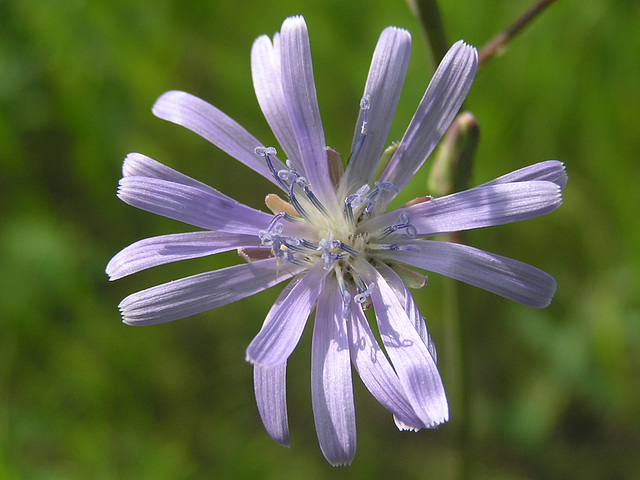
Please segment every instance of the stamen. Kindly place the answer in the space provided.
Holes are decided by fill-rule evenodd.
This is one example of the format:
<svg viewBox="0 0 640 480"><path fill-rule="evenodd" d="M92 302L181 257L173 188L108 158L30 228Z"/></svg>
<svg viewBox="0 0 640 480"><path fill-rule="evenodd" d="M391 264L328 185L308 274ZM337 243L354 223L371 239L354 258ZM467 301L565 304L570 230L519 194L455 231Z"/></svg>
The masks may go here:
<svg viewBox="0 0 640 480"><path fill-rule="evenodd" d="M344 319L349 318L351 313L351 305L350 307L351 299L351 295L347 288L345 284L343 273L341 268L338 265L335 270L336 274L336 278L338 283L339 290L341 294L343 302L342 315Z"/></svg>
<svg viewBox="0 0 640 480"><path fill-rule="evenodd" d="M364 116L363 121L361 128L361 133L348 160L349 163L357 157L366 138L367 133L368 115L368 111L370 108L370 97L367 95L362 98L360 102L360 107L363 112Z"/></svg>
<svg viewBox="0 0 640 480"><path fill-rule="evenodd" d="M367 285L364 282L361 277L357 275L353 275L352 277L355 282L357 287L359 291L364 291L367 289Z"/></svg>
<svg viewBox="0 0 640 480"><path fill-rule="evenodd" d="M354 301L359 304L363 304L375 289L376 287L375 283L370 283L366 288L365 290L360 293L355 295L354 297Z"/></svg>
<svg viewBox="0 0 640 480"><path fill-rule="evenodd" d="M311 202L325 217L329 218L329 216L328 212L324 206L313 193L309 187L307 183L303 188L304 191L308 198Z"/></svg>
<svg viewBox="0 0 640 480"><path fill-rule="evenodd" d="M405 234L410 238L415 238L417 235L417 231L415 227L410 223L410 218L408 213L402 212L397 219L395 224L385 228L382 232L384 237L398 231L404 230L403 234Z"/></svg>
<svg viewBox="0 0 640 480"><path fill-rule="evenodd" d="M371 243L367 246L369 250L395 251L412 251L416 252L421 251L419 247L415 245L407 245L389 244L385 244Z"/></svg>
<svg viewBox="0 0 640 480"><path fill-rule="evenodd" d="M368 204L365 210L365 214L369 215L375 205L379 200L385 191L389 191L393 193L398 193L399 189L389 182L375 182L374 188L367 194Z"/></svg>
<svg viewBox="0 0 640 480"><path fill-rule="evenodd" d="M284 259L297 265L304 265L304 262L294 256L294 252L306 252L308 248L305 243L305 240L295 237L286 237L280 236L284 229L284 225L279 221L288 215L282 212L274 216L267 229L258 231L258 235L263 245L271 247L271 252L276 256Z"/></svg>
<svg viewBox="0 0 640 480"><path fill-rule="evenodd" d="M296 185L303 190L306 196L313 206L322 213L325 217L329 218L328 212L324 206L313 193L309 186L308 180L304 177L298 174L295 168L290 160L286 160L287 169L283 169L277 172L278 179L286 184L289 191L290 202L298 213L308 221L311 223L308 216L300 202L295 197L294 189Z"/></svg>
<svg viewBox="0 0 640 480"><path fill-rule="evenodd" d="M272 245L275 240L279 237L282 232L284 228L283 224L278 221L284 217L284 213L280 213L275 215L266 230L259 230L258 235L261 240L262 244L268 246Z"/></svg>
<svg viewBox="0 0 640 480"><path fill-rule="evenodd" d="M361 129L361 135L366 135L366 129L368 122L368 112L370 108L370 96L366 95L361 99L360 103L360 107L363 112L364 116L363 123Z"/></svg>
<svg viewBox="0 0 640 480"><path fill-rule="evenodd" d="M396 251L400 249L400 247L396 244L382 244L372 243L368 245L368 249L371 250Z"/></svg>
<svg viewBox="0 0 640 480"><path fill-rule="evenodd" d="M272 147L267 147L259 146L254 149L254 151L257 155L265 158L266 163L275 179L276 179L282 188L286 190L289 186L281 179L276 171L271 159L272 155L274 158L277 154L276 148Z"/></svg>
<svg viewBox="0 0 640 480"><path fill-rule="evenodd" d="M289 187L289 197L291 203L295 209L307 222L312 223L305 209L300 203L296 197L294 193L294 189L296 185L296 182L292 182Z"/></svg>
<svg viewBox="0 0 640 480"><path fill-rule="evenodd" d="M368 204L369 200L365 196L368 192L370 188L368 184L364 184L353 194L348 196L345 200L345 213L350 223L355 226L356 220L353 214L353 209L357 208L366 202Z"/></svg>
<svg viewBox="0 0 640 480"><path fill-rule="evenodd" d="M321 256L325 261L324 269L329 270L332 264L335 260L339 260L346 257L346 255L341 253L331 253L331 249L337 247L337 244L341 243L333 240L333 235L330 235L328 240L323 238L319 243L317 250L322 250L323 252Z"/></svg>
<svg viewBox="0 0 640 480"><path fill-rule="evenodd" d="M359 252L357 250L350 246L340 241L334 241L333 243L334 247L338 248L352 255L357 255Z"/></svg>
<svg viewBox="0 0 640 480"><path fill-rule="evenodd" d="M364 203L368 203L368 199L364 196L369 192L370 188L368 184L365 184L359 188L355 193L349 196L345 199L345 203L353 208L357 208Z"/></svg>

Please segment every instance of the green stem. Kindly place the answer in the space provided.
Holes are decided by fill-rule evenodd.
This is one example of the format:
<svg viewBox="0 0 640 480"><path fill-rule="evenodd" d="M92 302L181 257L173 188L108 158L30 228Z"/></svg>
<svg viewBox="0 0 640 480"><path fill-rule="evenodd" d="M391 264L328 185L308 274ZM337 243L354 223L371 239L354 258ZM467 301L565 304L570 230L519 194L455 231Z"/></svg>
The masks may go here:
<svg viewBox="0 0 640 480"><path fill-rule="evenodd" d="M448 50L450 45L447 40L443 23L441 18L437 0L407 0L410 8L422 24L425 35L430 58L429 59L434 70L438 65Z"/></svg>
<svg viewBox="0 0 640 480"><path fill-rule="evenodd" d="M456 476L460 480L470 479L473 453L470 425L471 415L467 393L466 384L468 380L465 333L461 320L460 309L460 285L454 279L446 278L443 284L443 309L445 354L446 366L447 388L451 411L452 423L454 427L455 442L459 453ZM445 241L460 241L460 238L446 238Z"/></svg>

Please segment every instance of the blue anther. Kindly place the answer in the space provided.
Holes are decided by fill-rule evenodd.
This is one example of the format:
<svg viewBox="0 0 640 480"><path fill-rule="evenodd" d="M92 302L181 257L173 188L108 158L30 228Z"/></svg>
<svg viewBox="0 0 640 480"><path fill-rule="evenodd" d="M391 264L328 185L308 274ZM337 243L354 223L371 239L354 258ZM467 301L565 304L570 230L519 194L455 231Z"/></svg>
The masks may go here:
<svg viewBox="0 0 640 480"><path fill-rule="evenodd" d="M363 184L355 193L350 195L346 197L345 202L345 213L349 221L353 224L355 224L355 218L353 214L353 210L365 203L369 204L369 200L366 196L370 188L368 184Z"/></svg>
<svg viewBox="0 0 640 480"><path fill-rule="evenodd" d="M402 233L406 234L410 238L415 238L417 235L417 230L410 222L410 218L408 213L402 212L398 217L395 224L391 225L383 230L384 236L386 236L392 233L403 231Z"/></svg>
<svg viewBox="0 0 640 480"><path fill-rule="evenodd" d="M369 96L364 96L360 102L360 107L363 112L364 117L363 122L361 128L361 133L358 139L354 148L349 157L348 162L353 161L358 155L366 138L367 133L368 115L368 111L370 108L370 100Z"/></svg>
<svg viewBox="0 0 640 480"><path fill-rule="evenodd" d="M283 224L278 221L284 217L284 213L280 213L275 215L266 230L259 230L258 235L261 240L263 245L272 245L275 239L279 238L284 228Z"/></svg>
<svg viewBox="0 0 640 480"><path fill-rule="evenodd" d="M265 161L270 171L273 176L278 182L282 188L286 190L288 186L279 175L279 172L276 171L271 158L276 156L278 151L273 147L267 147L259 146L254 149L254 151L257 155L265 158Z"/></svg>
<svg viewBox="0 0 640 480"><path fill-rule="evenodd" d="M367 195L368 204L366 208L365 207L365 212L367 215L371 213L372 209L379 200L385 191L389 191L393 193L398 193L399 189L389 182L375 182L374 187Z"/></svg>
<svg viewBox="0 0 640 480"><path fill-rule="evenodd" d="M375 283L371 283L366 287L367 288L354 296L354 301L359 304L363 304L366 300L372 293L374 291L376 287Z"/></svg>

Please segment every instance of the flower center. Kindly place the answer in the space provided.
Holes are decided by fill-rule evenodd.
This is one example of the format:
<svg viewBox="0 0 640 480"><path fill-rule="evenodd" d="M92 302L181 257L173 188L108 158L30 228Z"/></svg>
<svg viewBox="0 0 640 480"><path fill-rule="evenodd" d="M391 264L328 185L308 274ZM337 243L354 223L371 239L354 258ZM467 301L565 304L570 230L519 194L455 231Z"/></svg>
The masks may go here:
<svg viewBox="0 0 640 480"><path fill-rule="evenodd" d="M275 215L267 228L257 233L263 245L270 247L273 255L293 264L309 268L322 261L324 270L334 270L344 302L343 314L348 317L351 300L367 306L368 297L375 288L374 284L367 285L353 269L353 261L358 257L371 262L381 250L395 250L410 249L410 246L384 242L391 234L403 234L411 238L416 237L416 230L410 222L409 214L402 211L394 223L372 233L362 225L375 214L375 206L386 192L397 193L397 188L390 183L375 182L373 188L366 184L341 200L343 207L341 211L331 212L315 196L306 178L300 175L290 160L286 162L287 168L277 171L272 160L277 151L273 147L256 147L255 152L264 158L274 177L288 195L288 202L271 193L265 200ZM354 289L358 292L352 295Z"/></svg>
<svg viewBox="0 0 640 480"><path fill-rule="evenodd" d="M315 195L308 180L298 172L291 161L287 160L285 169L276 170L273 159L277 153L275 147L255 147L255 153L263 158L277 183L287 192L288 202L272 194L267 196L266 203L275 215L267 228L257 233L263 245L270 247L273 255L293 264L309 268L321 261L325 270L334 270L344 302L343 315L348 316L351 299L359 304L367 303L367 299L375 288L374 284L367 285L354 270L353 265L356 258L372 262L381 250L410 250L413 246L387 243L389 237L404 235L410 238L416 237L418 231L411 223L409 214L405 211L400 212L394 223L373 232L364 227L367 220L381 213L376 207L385 194L397 193L398 189L389 182L374 182L373 187L366 183L355 191L339 199L342 210L329 210ZM368 117L369 100L366 96L361 102L364 117L360 136L350 156L350 162L357 157L366 138Z"/></svg>

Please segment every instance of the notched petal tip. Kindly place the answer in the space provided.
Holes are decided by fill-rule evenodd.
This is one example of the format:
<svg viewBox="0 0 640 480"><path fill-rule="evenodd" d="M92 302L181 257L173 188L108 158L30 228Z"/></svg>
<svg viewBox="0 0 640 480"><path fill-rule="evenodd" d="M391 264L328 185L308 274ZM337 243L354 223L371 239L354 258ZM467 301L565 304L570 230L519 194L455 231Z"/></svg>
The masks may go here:
<svg viewBox="0 0 640 480"><path fill-rule="evenodd" d="M304 25L306 28L306 23L304 17L301 15L292 15L294 16L287 17L284 21L282 25L284 28L285 24L286 26L290 26L295 25L300 26Z"/></svg>
<svg viewBox="0 0 640 480"><path fill-rule="evenodd" d="M556 165L556 173L555 177L549 179L555 183L562 189L565 187L568 182L568 175L566 170L566 166L563 162L556 160L550 160L551 164Z"/></svg>
<svg viewBox="0 0 640 480"><path fill-rule="evenodd" d="M469 71L474 77L478 67L478 52L475 46L467 43L463 39L456 41L447 53L443 62L444 63L447 59L455 61L460 61L460 57L469 63ZM450 54L453 58L449 57Z"/></svg>
<svg viewBox="0 0 640 480"><path fill-rule="evenodd" d="M349 466L352 464L353 458L351 459L346 461L342 461L335 463L331 461L328 462L334 467L338 467Z"/></svg>
<svg viewBox="0 0 640 480"><path fill-rule="evenodd" d="M394 26L389 26L384 29L381 35L386 35L391 34L399 38L405 37L407 41L411 42L411 35L409 31L403 28Z"/></svg>

